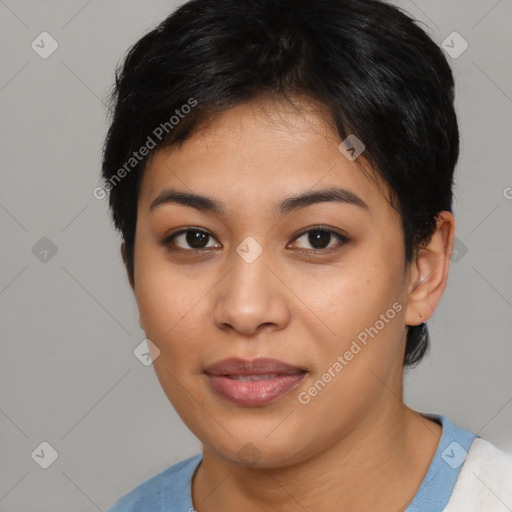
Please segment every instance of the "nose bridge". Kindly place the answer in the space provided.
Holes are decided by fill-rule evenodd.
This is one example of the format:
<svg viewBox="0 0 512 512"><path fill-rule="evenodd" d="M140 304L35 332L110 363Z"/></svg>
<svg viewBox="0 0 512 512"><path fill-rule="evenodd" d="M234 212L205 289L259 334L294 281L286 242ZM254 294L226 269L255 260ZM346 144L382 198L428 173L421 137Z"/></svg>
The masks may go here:
<svg viewBox="0 0 512 512"><path fill-rule="evenodd" d="M229 326L238 331L247 334L253 333L261 324L273 324L282 327L287 320L288 314L285 291L268 267L270 257L270 253L254 240L249 237L240 244L229 257L229 265L230 271L222 283L217 295L214 311L214 320L219 327L225 327Z"/></svg>
<svg viewBox="0 0 512 512"><path fill-rule="evenodd" d="M272 288L270 281L271 272L267 269L268 257L268 250L264 252L262 247L258 245L261 249L253 245L253 242L249 241L241 243L232 254L230 258L231 272L231 278L230 289L234 296L239 295L245 297L248 295L255 297L269 293L268 288Z"/></svg>

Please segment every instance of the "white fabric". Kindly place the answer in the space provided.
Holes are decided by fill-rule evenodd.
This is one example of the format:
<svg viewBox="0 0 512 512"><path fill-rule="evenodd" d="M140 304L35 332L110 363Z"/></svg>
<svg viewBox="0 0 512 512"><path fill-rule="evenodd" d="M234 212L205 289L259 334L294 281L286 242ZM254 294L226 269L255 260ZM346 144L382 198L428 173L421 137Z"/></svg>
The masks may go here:
<svg viewBox="0 0 512 512"><path fill-rule="evenodd" d="M468 452L468 456L462 467L451 497L443 512L512 512L512 456L499 449L485 439L477 438L473 442Z"/></svg>

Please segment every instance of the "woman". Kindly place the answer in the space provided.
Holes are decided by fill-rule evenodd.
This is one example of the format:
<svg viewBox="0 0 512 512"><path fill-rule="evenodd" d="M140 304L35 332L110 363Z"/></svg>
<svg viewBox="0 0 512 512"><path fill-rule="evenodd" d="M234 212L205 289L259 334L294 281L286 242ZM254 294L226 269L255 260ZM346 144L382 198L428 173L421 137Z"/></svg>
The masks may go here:
<svg viewBox="0 0 512 512"><path fill-rule="evenodd" d="M113 97L113 118L104 149L103 174L116 227L123 235L122 253L160 384L180 417L203 444L202 453L167 469L120 498L109 511L275 511L316 510L497 511L512 506L512 461L498 448L438 415L418 413L403 404L402 389L403 368L420 362L428 346L427 320L432 316L446 286L455 233L451 188L459 147L452 73L441 50L410 18L394 7L375 0L250 0L191 0L133 46L118 73Z"/></svg>

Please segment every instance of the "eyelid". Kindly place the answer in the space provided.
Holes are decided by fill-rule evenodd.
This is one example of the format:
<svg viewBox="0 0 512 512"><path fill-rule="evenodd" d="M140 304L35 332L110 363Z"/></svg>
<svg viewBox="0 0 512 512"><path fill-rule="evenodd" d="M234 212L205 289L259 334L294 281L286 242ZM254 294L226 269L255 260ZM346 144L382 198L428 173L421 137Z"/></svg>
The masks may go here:
<svg viewBox="0 0 512 512"><path fill-rule="evenodd" d="M325 231L331 233L347 240L349 239L348 236L341 232L340 232L334 228L328 226L322 225L313 225L302 229L297 233L293 236L293 240L303 235L312 231Z"/></svg>

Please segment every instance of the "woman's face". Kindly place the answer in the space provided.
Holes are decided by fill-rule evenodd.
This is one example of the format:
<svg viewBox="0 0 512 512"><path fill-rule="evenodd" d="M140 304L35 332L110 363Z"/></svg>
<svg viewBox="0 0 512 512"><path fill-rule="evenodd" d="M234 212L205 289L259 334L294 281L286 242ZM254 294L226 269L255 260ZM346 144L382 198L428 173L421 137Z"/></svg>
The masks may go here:
<svg viewBox="0 0 512 512"><path fill-rule="evenodd" d="M303 102L301 112L281 103L255 101L219 114L210 125L179 147L157 152L148 163L140 190L135 248L134 290L144 331L161 352L153 364L162 387L181 418L206 447L227 460L265 467L277 467L299 462L347 438L358 428L370 427L376 419L397 406L401 385L409 275L404 265L404 246L400 215L388 205L382 189L338 149L340 141L323 118L324 113ZM206 197L181 200L170 192ZM275 361L254 361L263 358Z"/></svg>

